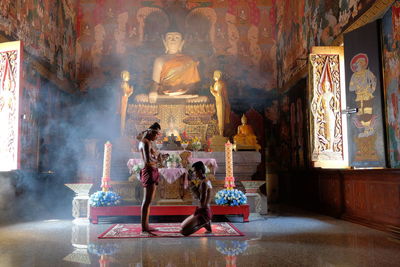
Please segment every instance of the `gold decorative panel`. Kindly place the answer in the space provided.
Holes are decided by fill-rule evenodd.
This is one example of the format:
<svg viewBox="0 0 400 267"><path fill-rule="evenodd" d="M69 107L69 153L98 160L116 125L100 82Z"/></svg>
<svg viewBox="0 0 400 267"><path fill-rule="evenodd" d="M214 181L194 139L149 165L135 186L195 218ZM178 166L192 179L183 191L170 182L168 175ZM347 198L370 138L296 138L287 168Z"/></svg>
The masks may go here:
<svg viewBox="0 0 400 267"><path fill-rule="evenodd" d="M314 47L310 59L310 73L309 77L310 97L311 102L310 107L311 141L311 159L316 166L335 167L343 167L347 166L347 144L345 136L347 132L346 125L346 118L342 116L342 110L345 104L344 88L343 47ZM320 51L320 53L315 52Z"/></svg>
<svg viewBox="0 0 400 267"><path fill-rule="evenodd" d="M20 123L19 119L20 115L19 109L20 95L20 84L19 84L21 60L21 44L18 40L17 42L0 43L0 130L0 171L7 171L19 168L19 127Z"/></svg>

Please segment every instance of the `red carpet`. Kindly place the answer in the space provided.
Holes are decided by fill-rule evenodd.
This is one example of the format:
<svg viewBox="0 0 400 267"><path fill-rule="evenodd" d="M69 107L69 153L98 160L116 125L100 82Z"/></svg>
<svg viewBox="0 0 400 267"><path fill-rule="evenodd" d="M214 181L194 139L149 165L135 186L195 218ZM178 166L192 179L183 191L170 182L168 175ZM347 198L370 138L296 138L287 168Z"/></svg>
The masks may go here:
<svg viewBox="0 0 400 267"><path fill-rule="evenodd" d="M141 224L116 224L112 226L99 236L98 238L137 238L160 237L184 237L180 232L181 227L181 223L157 223L153 224L150 224L150 226L157 229L156 231L152 232L155 235L151 235L147 233L141 233ZM212 223L212 233L205 233L206 229L202 228L190 236L193 237L211 237L234 236L243 236L244 234L240 232L237 228L230 223L226 222L220 223Z"/></svg>

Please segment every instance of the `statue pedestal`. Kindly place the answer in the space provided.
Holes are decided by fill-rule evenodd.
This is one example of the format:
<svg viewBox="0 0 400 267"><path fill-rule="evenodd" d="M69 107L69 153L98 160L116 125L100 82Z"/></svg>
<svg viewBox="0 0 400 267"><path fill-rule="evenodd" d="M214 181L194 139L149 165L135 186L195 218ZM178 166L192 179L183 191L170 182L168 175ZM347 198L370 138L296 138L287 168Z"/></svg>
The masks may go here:
<svg viewBox="0 0 400 267"><path fill-rule="evenodd" d="M211 146L209 147L213 150L212 151L224 152L225 150L225 144L228 140L228 138L220 135L214 135L210 140L211 142Z"/></svg>
<svg viewBox="0 0 400 267"><path fill-rule="evenodd" d="M76 196L73 198L72 203L72 216L75 218L73 222L80 223L88 222L89 213L88 215L89 207L89 202L88 204L89 196L89 192L93 184L89 183L78 183L74 184L64 184L76 193Z"/></svg>
<svg viewBox="0 0 400 267"><path fill-rule="evenodd" d="M202 96L191 98L184 98L188 96L175 97L159 96L156 103L144 103L139 102L128 105L127 114L126 131L126 135L135 138L141 132L149 127L153 122L159 122L163 131L169 128L172 120L174 128L181 135L184 131L188 136L197 137L202 140L206 140L216 134L217 134L217 125L215 119L216 108L215 104L208 102L207 98L203 99Z"/></svg>
<svg viewBox="0 0 400 267"><path fill-rule="evenodd" d="M265 181L255 181L249 180L247 181L241 181L241 182L245 188L246 192L245 196L246 195L248 199L248 203L250 206L250 212L262 214L267 214L268 210L267 197L261 194L259 190L259 187L265 184Z"/></svg>

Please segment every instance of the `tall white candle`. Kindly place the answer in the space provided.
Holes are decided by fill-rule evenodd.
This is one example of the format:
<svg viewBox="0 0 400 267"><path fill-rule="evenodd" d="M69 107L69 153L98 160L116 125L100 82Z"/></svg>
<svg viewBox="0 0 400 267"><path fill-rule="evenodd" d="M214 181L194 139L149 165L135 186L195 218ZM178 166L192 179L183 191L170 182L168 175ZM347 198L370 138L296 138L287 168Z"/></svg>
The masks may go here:
<svg viewBox="0 0 400 267"><path fill-rule="evenodd" d="M225 145L225 154L226 172L226 177L233 177L233 166L232 149L232 144L228 141Z"/></svg>
<svg viewBox="0 0 400 267"><path fill-rule="evenodd" d="M111 160L112 144L108 141L107 141L104 146L104 152L103 169L103 178L110 178Z"/></svg>
<svg viewBox="0 0 400 267"><path fill-rule="evenodd" d="M107 141L104 146L104 150L103 169L103 174L101 187L103 191L108 191L108 190L110 187L109 183L110 179L111 160L112 144L108 141Z"/></svg>

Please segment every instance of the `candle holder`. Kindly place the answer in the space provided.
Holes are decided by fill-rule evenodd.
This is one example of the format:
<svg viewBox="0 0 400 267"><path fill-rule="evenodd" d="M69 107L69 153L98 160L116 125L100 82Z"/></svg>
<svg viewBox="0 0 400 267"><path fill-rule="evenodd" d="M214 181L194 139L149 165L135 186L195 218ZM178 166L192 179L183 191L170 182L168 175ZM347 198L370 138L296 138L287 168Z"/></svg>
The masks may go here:
<svg viewBox="0 0 400 267"><path fill-rule="evenodd" d="M89 222L88 217L89 214L88 209L89 192L93 184L91 183L73 183L71 184L65 184L67 187L74 191L76 195L75 196L72 201L72 216L75 218L73 222L75 223L82 222Z"/></svg>

